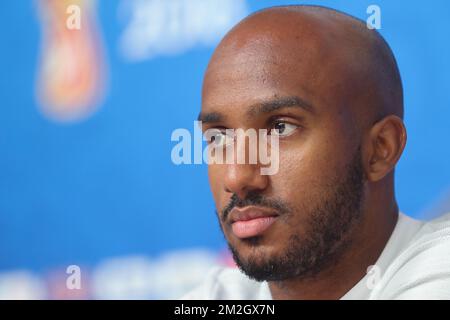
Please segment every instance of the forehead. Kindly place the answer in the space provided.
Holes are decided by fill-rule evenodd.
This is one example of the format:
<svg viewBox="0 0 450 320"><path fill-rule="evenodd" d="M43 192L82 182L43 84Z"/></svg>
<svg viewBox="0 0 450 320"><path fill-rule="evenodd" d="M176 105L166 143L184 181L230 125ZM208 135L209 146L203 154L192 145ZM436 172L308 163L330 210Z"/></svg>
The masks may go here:
<svg viewBox="0 0 450 320"><path fill-rule="evenodd" d="M202 112L228 111L233 112L239 112L249 106L280 96L296 96L312 104L321 111L321 106L326 106L325 112L333 112L333 106L338 106L340 98L339 81L339 65L334 57L330 55L325 45L320 45L317 40L299 39L295 41L279 35L261 35L245 42L235 42L224 45L217 50L211 61L205 76L202 95Z"/></svg>

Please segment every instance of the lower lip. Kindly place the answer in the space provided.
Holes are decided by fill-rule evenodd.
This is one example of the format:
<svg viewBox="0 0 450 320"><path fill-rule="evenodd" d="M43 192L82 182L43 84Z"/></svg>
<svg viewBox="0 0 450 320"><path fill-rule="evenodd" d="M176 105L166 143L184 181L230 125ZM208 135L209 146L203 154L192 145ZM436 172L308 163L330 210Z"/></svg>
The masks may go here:
<svg viewBox="0 0 450 320"><path fill-rule="evenodd" d="M236 237L240 238L244 238L253 237L258 235L262 233L272 225L276 218L275 216L271 216L267 217L262 217L249 220L245 221L237 221L232 224L232 230Z"/></svg>

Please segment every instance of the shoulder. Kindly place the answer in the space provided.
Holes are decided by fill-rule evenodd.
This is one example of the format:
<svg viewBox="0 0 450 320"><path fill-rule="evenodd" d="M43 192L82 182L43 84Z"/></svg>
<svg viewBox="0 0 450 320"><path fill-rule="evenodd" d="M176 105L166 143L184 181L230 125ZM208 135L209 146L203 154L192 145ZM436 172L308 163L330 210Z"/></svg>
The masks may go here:
<svg viewBox="0 0 450 320"><path fill-rule="evenodd" d="M382 284L377 288L379 292L374 292L380 299L450 299L450 214L445 214L436 219L422 223L421 227L417 230L406 247L396 258L387 269L381 280Z"/></svg>
<svg viewBox="0 0 450 320"><path fill-rule="evenodd" d="M202 284L181 298L182 300L226 300L233 299L237 300L256 299L270 299L270 292L266 282L258 282L249 278L236 268L216 267L209 272Z"/></svg>

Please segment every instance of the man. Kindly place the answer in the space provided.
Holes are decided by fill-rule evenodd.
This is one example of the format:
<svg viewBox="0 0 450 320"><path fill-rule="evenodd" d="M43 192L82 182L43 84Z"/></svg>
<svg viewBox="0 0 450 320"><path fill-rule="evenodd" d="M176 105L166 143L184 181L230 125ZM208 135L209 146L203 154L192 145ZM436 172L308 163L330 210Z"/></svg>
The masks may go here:
<svg viewBox="0 0 450 320"><path fill-rule="evenodd" d="M450 223L448 217L426 223L417 221L399 213L394 192L394 168L402 153L406 142L406 132L403 122L403 97L401 80L395 59L388 45L375 30L369 30L363 22L340 12L317 6L287 6L267 9L249 16L232 29L220 43L209 64L204 80L200 119L204 131L215 129L224 134L226 129L265 129L279 138L279 171L273 175L262 175L258 164L239 163L209 164L209 178L220 224L239 269L219 269L212 272L204 284L183 298L190 299L369 299L450 298Z"/></svg>

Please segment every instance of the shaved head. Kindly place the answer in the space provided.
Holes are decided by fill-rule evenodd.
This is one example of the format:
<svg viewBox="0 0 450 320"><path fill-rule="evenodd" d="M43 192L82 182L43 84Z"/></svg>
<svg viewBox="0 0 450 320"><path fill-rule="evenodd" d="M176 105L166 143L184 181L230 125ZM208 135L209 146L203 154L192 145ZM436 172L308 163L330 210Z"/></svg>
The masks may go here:
<svg viewBox="0 0 450 320"><path fill-rule="evenodd" d="M254 13L237 24L222 40L213 54L204 77L202 97L202 109L198 119L203 121L202 129L264 129L279 137L279 171L271 176L260 175L259 164L210 164L208 168L210 183L221 227L236 262L243 272L255 279L269 281L272 294L275 298L323 297L324 291L334 280L334 291L327 291L328 298L340 296L360 279L369 265L375 262L393 230L398 212L394 191L394 168L406 144L406 132L403 123L403 100L401 79L395 59L388 45L377 31L368 29L365 23L344 13L318 6L285 6L270 8ZM242 223L236 220L243 212L256 216L271 216L270 225L263 228L255 222Z"/></svg>
<svg viewBox="0 0 450 320"><path fill-rule="evenodd" d="M285 67L296 69L300 73L308 74L311 83L327 80L329 89L339 97L340 107L345 108L351 107L365 116L366 120L375 121L391 113L403 118L403 100L401 79L393 53L386 42L378 32L367 28L366 23L347 14L326 7L300 5L275 7L256 12L240 22L223 39L211 59L205 79L208 80L209 72L227 64L238 64L243 61L266 64L281 65L285 59L291 63L284 63ZM312 70L312 66L306 69L302 61L321 60L320 68ZM265 61L260 61L263 54ZM340 74L333 78L332 74Z"/></svg>

